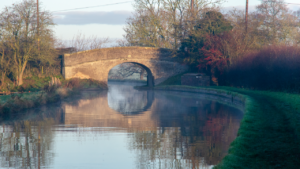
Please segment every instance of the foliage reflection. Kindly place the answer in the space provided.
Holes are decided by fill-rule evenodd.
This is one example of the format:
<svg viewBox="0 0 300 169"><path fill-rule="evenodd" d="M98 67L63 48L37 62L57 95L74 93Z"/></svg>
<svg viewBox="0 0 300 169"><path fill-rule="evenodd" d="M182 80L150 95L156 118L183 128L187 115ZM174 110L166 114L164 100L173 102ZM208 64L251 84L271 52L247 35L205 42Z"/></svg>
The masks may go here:
<svg viewBox="0 0 300 169"><path fill-rule="evenodd" d="M179 97L179 95L168 95L155 93L156 99L152 111L154 111L153 116L158 122L160 127L145 131L141 131L137 130L130 135L129 148L139 154L137 164L138 168L204 168L209 167L218 163L227 153L230 143L235 139L239 126L240 120L242 117L242 113L237 109L211 101L204 100L200 99Z"/></svg>

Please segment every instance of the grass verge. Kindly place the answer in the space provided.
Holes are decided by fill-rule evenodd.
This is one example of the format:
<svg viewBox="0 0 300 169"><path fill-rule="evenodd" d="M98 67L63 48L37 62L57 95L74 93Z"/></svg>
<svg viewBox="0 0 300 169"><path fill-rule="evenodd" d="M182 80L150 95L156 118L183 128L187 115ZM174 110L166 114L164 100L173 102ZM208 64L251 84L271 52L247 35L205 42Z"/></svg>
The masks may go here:
<svg viewBox="0 0 300 169"><path fill-rule="evenodd" d="M218 87L224 90L237 92L244 95L247 99L246 100L245 114L240 126L237 137L231 144L228 154L216 168L299 168L300 164L300 111L300 95L292 94L278 92L254 91L225 87Z"/></svg>
<svg viewBox="0 0 300 169"><path fill-rule="evenodd" d="M219 94L232 95L243 98L245 102L245 113L240 126L237 137L231 144L228 154L215 168L217 169L238 168L299 168L300 164L300 95L280 92L256 91L227 87L202 87L180 86L158 86L153 89L160 89L195 92L204 92L212 94Z"/></svg>
<svg viewBox="0 0 300 169"><path fill-rule="evenodd" d="M123 82L138 83L147 83L147 80L143 80L131 79L108 79L108 82Z"/></svg>
<svg viewBox="0 0 300 169"><path fill-rule="evenodd" d="M66 97L70 96L74 93L76 93L76 90L74 90L67 88L59 88L52 91L46 92L44 91L34 92L23 94L15 94L9 95L4 99L1 98L0 115L3 116L11 115L25 109L37 107L45 104L57 102Z"/></svg>
<svg viewBox="0 0 300 169"><path fill-rule="evenodd" d="M186 73L188 73L186 72L184 73L183 73L170 77L163 82L158 85L158 86L171 85L181 85L181 76Z"/></svg>
<svg viewBox="0 0 300 169"><path fill-rule="evenodd" d="M0 115L4 116L11 115L25 109L37 107L45 104L57 102L78 92L82 90L103 90L107 89L107 85L101 82L89 79L71 79L64 81L61 87L55 86L50 86L45 85L42 90L36 92L24 93L15 94L3 96L0 97Z"/></svg>

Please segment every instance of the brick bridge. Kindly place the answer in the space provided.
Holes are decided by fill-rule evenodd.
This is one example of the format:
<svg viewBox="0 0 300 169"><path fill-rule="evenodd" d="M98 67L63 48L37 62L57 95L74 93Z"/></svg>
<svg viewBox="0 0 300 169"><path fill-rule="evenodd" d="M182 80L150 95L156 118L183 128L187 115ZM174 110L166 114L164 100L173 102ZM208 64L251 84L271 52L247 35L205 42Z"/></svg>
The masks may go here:
<svg viewBox="0 0 300 169"><path fill-rule="evenodd" d="M112 48L105 48L80 52L71 54L64 54L63 61L63 75L65 79L76 78L88 79L89 78L101 81L107 82L108 78L108 74L110 70L114 67L118 65L126 62L139 64L141 66L146 70L148 75L147 80L148 86L153 86L158 84L162 82L171 76L187 71L187 66L181 64L176 61L176 59L171 57L171 53L168 49L145 47L116 47Z"/></svg>

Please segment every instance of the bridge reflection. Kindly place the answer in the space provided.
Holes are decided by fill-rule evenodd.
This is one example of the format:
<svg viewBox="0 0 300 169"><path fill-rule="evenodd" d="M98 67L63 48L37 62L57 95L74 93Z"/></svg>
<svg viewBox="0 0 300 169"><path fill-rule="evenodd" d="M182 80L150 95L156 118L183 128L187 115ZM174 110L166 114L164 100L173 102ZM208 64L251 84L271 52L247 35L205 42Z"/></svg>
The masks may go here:
<svg viewBox="0 0 300 169"><path fill-rule="evenodd" d="M107 95L108 105L111 108L124 115L135 115L144 113L146 111L151 107L154 100L154 92L153 90L143 91L138 91L133 89L133 86L127 86L110 83L109 86L109 90Z"/></svg>
<svg viewBox="0 0 300 169"><path fill-rule="evenodd" d="M133 86L129 86L109 85L109 92L100 92L97 97L90 99L80 99L76 105L68 104L64 104L63 106L65 114L65 124L79 124L84 127L110 127L133 128L137 128L142 130L146 128L156 127L155 121L151 119L152 113L149 109L150 109L154 100L154 91L139 91L131 89ZM87 95L90 93L86 93Z"/></svg>
<svg viewBox="0 0 300 169"><path fill-rule="evenodd" d="M99 94L99 97L79 101L77 105L65 105L65 124L74 125L80 124L84 127L108 127L111 132L119 132L120 127L129 133L129 147L132 151L136 151L143 156L138 156L138 165L142 168L147 166L150 161L156 165L161 164L167 168L176 168L173 162L176 161L179 168L200 168L206 166L218 164L227 153L230 143L235 139L242 116L242 112L235 108L221 104L215 101L204 99L208 96L196 94L175 92L151 91L136 91L131 90L127 87L118 86L109 90L108 94L104 93Z"/></svg>

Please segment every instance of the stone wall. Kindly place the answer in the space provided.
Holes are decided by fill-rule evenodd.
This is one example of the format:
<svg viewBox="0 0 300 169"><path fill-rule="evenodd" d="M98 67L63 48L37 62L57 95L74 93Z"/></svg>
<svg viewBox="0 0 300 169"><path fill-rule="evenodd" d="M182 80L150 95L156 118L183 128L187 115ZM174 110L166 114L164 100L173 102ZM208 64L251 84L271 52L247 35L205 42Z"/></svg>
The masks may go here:
<svg viewBox="0 0 300 169"><path fill-rule="evenodd" d="M171 52L166 49L157 48L139 47L119 47L115 48L105 48L96 50L86 51L76 53L72 54L65 54L63 61L63 74L66 79L75 78L80 78L84 79L89 78L95 79L101 81L107 81L109 71L114 67L120 64L127 62L136 63L140 65L147 71L148 77L148 85L156 85L162 82L171 76L187 71L188 67L177 62L177 60L171 57Z"/></svg>

